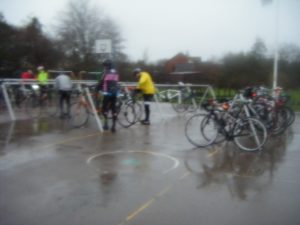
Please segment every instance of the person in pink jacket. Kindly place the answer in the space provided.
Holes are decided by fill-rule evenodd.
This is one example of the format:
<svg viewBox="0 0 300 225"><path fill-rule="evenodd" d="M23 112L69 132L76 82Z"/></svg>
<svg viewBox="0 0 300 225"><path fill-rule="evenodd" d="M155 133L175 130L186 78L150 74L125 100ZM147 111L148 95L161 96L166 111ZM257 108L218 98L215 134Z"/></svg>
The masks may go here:
<svg viewBox="0 0 300 225"><path fill-rule="evenodd" d="M102 111L104 118L104 130L108 130L109 129L108 124L108 113L110 109L112 113L112 122L111 131L114 132L117 130L115 128L117 116L116 103L118 91L119 87L118 89L119 76L117 72L113 67L112 63L110 60L106 60L102 64L104 68L104 74L100 83L100 88L102 92L103 98L102 107Z"/></svg>

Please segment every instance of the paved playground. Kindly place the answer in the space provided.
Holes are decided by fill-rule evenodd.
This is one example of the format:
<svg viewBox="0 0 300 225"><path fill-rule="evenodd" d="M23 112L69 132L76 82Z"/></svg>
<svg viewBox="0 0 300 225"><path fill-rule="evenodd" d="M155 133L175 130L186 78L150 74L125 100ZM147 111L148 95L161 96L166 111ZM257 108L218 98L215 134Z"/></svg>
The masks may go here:
<svg viewBox="0 0 300 225"><path fill-rule="evenodd" d="M249 153L240 151L229 142L203 150L196 149L185 139L184 126L189 114L178 115L168 106L158 108L153 104L152 124L148 126L137 124L127 129L119 127L116 133L107 132L101 133L93 117L88 125L80 129L72 129L66 120L55 118L45 118L37 120L29 120L24 118L11 124L5 116L1 117L0 130L0 224L7 225L121 225L129 224L135 225L228 225L237 224L249 225L284 224L289 225L300 224L299 201L300 179L298 175L300 169L300 118L298 114L292 128L283 135L269 140L263 151Z"/></svg>

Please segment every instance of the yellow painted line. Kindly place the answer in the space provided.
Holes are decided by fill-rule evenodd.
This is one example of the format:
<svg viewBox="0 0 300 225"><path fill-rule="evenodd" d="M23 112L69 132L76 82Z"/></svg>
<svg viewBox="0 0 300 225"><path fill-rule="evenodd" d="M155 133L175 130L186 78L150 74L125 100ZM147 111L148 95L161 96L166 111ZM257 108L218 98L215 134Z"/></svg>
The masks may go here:
<svg viewBox="0 0 300 225"><path fill-rule="evenodd" d="M218 153L220 150L221 149L216 149L216 150L208 154L208 157L211 157Z"/></svg>
<svg viewBox="0 0 300 225"><path fill-rule="evenodd" d="M157 194L157 197L161 197L165 194L172 189L173 185L170 185L168 186L162 190L162 191Z"/></svg>
<svg viewBox="0 0 300 225"><path fill-rule="evenodd" d="M128 216L126 219L127 222L133 219L134 218L143 211L151 205L155 200L153 197L152 199L151 199L146 203L139 208Z"/></svg>
<svg viewBox="0 0 300 225"><path fill-rule="evenodd" d="M145 210L152 204L156 201L155 197L156 195L156 198L161 197L172 189L174 185L169 185L166 187L153 197L147 202L140 207L132 213L127 216L126 221L126 222L121 223L118 225L123 225L127 222L134 219L134 218ZM189 172L185 172L179 179L180 181L187 177L192 173Z"/></svg>
<svg viewBox="0 0 300 225"><path fill-rule="evenodd" d="M186 173L182 175L179 179L180 180L182 180L191 174L190 172L186 172Z"/></svg>

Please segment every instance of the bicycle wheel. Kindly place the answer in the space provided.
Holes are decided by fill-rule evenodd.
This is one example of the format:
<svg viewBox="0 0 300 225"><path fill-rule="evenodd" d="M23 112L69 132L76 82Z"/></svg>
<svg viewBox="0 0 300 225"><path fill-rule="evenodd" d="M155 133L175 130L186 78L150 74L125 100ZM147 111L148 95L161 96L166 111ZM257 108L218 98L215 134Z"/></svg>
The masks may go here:
<svg viewBox="0 0 300 225"><path fill-rule="evenodd" d="M206 147L214 143L218 135L218 127L213 117L208 117L208 114L203 114L201 113L199 114L194 115L190 118L189 118L185 126L185 135L189 142L195 146L198 147Z"/></svg>
<svg viewBox="0 0 300 225"><path fill-rule="evenodd" d="M208 125L206 124L212 123L215 119L215 115L209 114L205 117L204 117L201 123L201 129L202 135L203 135L205 139L209 141L211 138L209 133L206 127ZM226 140L225 135L224 137L223 133L220 128L219 124L216 123L215 125L218 132L217 136L214 141L214 144L219 144ZM206 134L207 133L209 134Z"/></svg>
<svg viewBox="0 0 300 225"><path fill-rule="evenodd" d="M172 106L175 111L179 113L183 113L183 112L187 111L187 103L186 105L184 99L177 97L177 98L171 101Z"/></svg>
<svg viewBox="0 0 300 225"><path fill-rule="evenodd" d="M285 131L288 126L288 122L287 115L286 111L285 111L282 109L276 109L274 112L273 111L271 116L272 120L272 129L271 134L273 135L277 135L281 134Z"/></svg>
<svg viewBox="0 0 300 225"><path fill-rule="evenodd" d="M184 100L184 103L186 106L187 111L189 112L193 112L197 111L198 107L196 100L196 99L193 94L189 96Z"/></svg>
<svg viewBox="0 0 300 225"><path fill-rule="evenodd" d="M122 106L118 115L118 116L117 120L119 124L123 127L127 128L133 125L136 121L136 115L135 108L133 104L124 104L126 105L122 105Z"/></svg>
<svg viewBox="0 0 300 225"><path fill-rule="evenodd" d="M284 109L286 113L287 117L287 126L290 126L294 123L295 119L295 112L289 107L285 106Z"/></svg>
<svg viewBox="0 0 300 225"><path fill-rule="evenodd" d="M265 143L267 139L267 132L266 128L263 123L258 120L254 118L248 118L241 120L237 121L233 129L234 143L241 149L247 151L251 151L260 150Z"/></svg>
<svg viewBox="0 0 300 225"><path fill-rule="evenodd" d="M143 105L140 103L136 101L132 102L132 104L134 108L136 117L135 119L135 123L141 120L143 115Z"/></svg>
<svg viewBox="0 0 300 225"><path fill-rule="evenodd" d="M72 126L76 128L78 128L84 126L88 121L89 117L89 113L87 108L82 103L78 102L73 104L72 103L70 111L71 116L71 120L70 121Z"/></svg>
<svg viewBox="0 0 300 225"><path fill-rule="evenodd" d="M32 95L28 97L27 98L25 101L25 110L29 117L33 119L38 118L40 116L41 112L40 104L39 100L37 96Z"/></svg>

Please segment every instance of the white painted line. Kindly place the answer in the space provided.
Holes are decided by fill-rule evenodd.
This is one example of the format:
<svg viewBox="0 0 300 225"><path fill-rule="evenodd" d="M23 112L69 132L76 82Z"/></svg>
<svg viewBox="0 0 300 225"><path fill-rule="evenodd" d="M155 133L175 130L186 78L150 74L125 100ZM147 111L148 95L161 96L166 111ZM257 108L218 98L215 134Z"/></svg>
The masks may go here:
<svg viewBox="0 0 300 225"><path fill-rule="evenodd" d="M162 172L164 173L161 174L166 174L170 172L178 167L180 163L179 164L179 160L174 157L171 156L163 153L150 152L142 151L113 151L111 152L105 152L94 155L88 158L86 162L88 163L86 164L90 164L91 161L96 158L105 155L115 154L126 153L142 153L154 155L159 156L170 159L173 163L172 167Z"/></svg>

